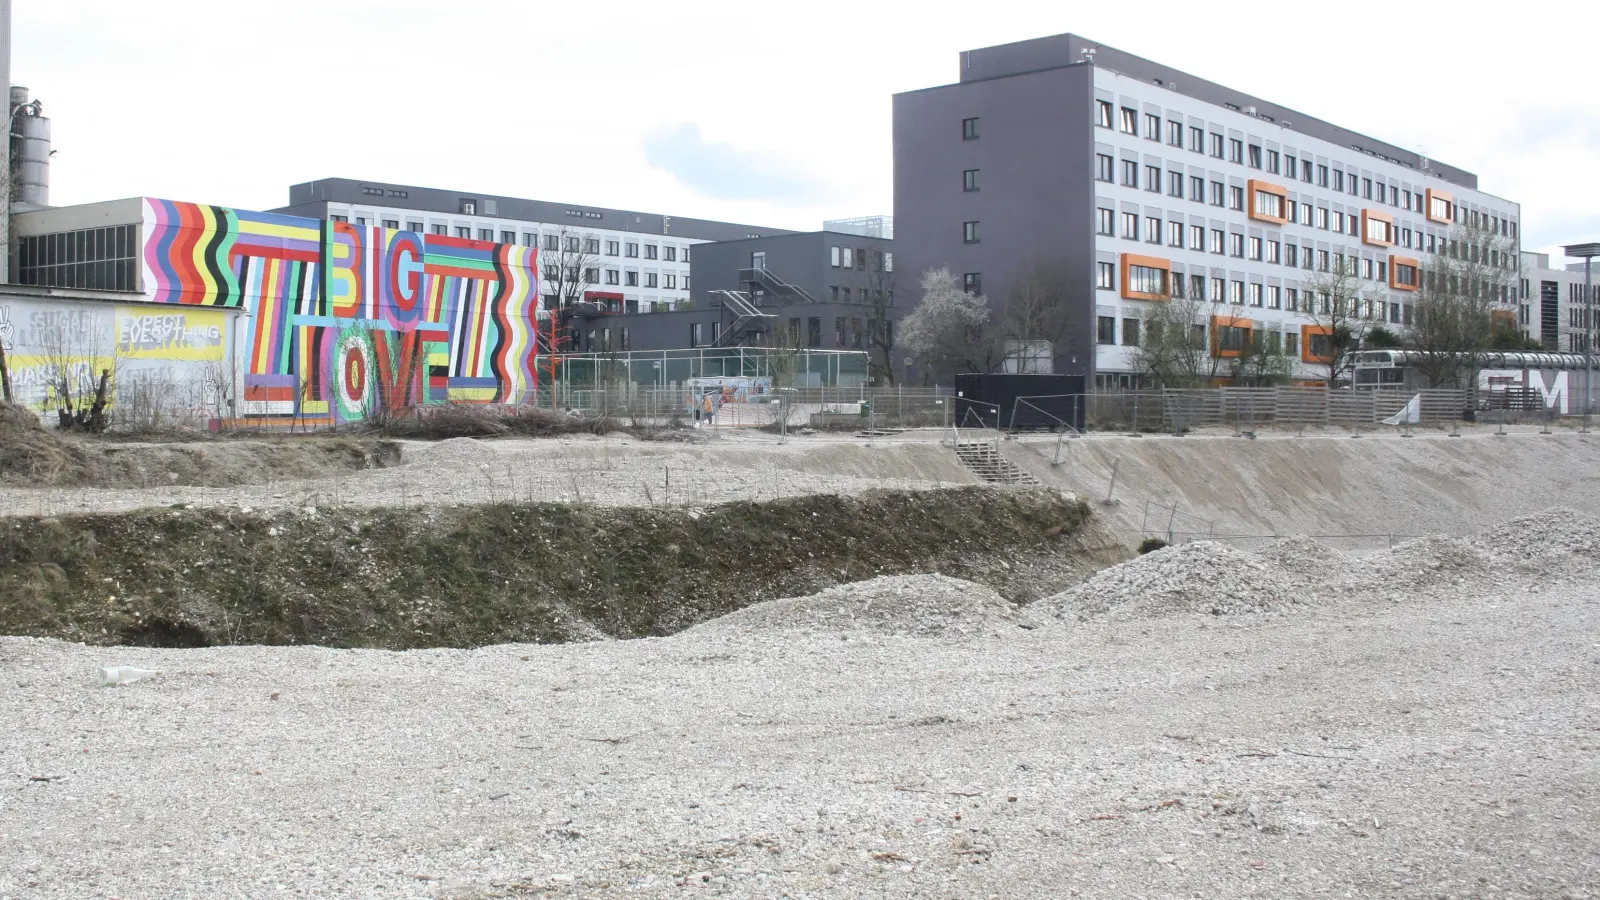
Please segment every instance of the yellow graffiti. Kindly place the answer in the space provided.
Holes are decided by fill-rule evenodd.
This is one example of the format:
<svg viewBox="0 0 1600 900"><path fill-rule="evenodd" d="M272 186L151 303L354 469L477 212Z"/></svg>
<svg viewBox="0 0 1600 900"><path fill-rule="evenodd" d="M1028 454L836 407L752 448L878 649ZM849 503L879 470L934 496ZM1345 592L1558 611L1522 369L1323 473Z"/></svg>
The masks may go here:
<svg viewBox="0 0 1600 900"><path fill-rule="evenodd" d="M220 361L225 358L226 314L220 310L200 309L153 309L148 307L118 306L116 312L117 339L116 350L118 356L130 359L153 359L183 361Z"/></svg>

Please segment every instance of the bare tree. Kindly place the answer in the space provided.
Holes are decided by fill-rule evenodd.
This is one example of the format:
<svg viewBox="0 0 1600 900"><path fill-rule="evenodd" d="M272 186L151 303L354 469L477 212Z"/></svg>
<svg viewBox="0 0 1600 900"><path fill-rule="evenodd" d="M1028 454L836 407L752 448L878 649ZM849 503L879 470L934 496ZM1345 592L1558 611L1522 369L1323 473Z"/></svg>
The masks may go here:
<svg viewBox="0 0 1600 900"><path fill-rule="evenodd" d="M1070 342L1073 333L1070 298L1071 280L1062 264L1048 261L1036 261L1022 270L1008 294L993 335L1005 369L1017 373L1053 371L1053 361Z"/></svg>
<svg viewBox="0 0 1600 900"><path fill-rule="evenodd" d="M1301 338L1307 348L1302 357L1309 360L1330 387L1348 379L1354 364L1353 353L1359 350L1370 329L1383 319L1383 312L1387 310L1386 288L1376 286L1360 277L1358 257L1336 253L1331 256L1318 256L1313 274L1301 281L1301 317L1310 321L1302 327Z"/></svg>
<svg viewBox="0 0 1600 900"><path fill-rule="evenodd" d="M896 337L893 313L895 301L896 277L886 258L891 258L888 253L875 253L875 268L869 272L864 290L868 312L868 354L869 374L874 382L892 386L896 383L895 364Z"/></svg>
<svg viewBox="0 0 1600 900"><path fill-rule="evenodd" d="M13 346L15 328L9 320L9 307L0 306L0 399L7 403L14 403L14 398L7 353ZM0 220L5 218L4 212L0 210Z"/></svg>
<svg viewBox="0 0 1600 900"><path fill-rule="evenodd" d="M38 329L37 337L42 349L49 381L45 403L56 411L59 429L103 432L110 423L107 415L120 356L108 332L108 325L89 310L74 310L55 314L49 323Z"/></svg>
<svg viewBox="0 0 1600 900"><path fill-rule="evenodd" d="M980 294L965 292L946 267L925 272L921 280L922 296L917 306L901 323L900 345L919 357L936 376L964 372L989 372L996 361L993 342L987 339L985 326L990 322L990 311L987 298Z"/></svg>
<svg viewBox="0 0 1600 900"><path fill-rule="evenodd" d="M1411 320L1404 339L1405 348L1422 353L1414 365L1433 387L1468 388L1476 384L1477 371L1482 368L1484 355L1496 346L1497 336L1493 312L1508 305L1517 271L1515 247L1509 236L1488 228L1481 220L1457 225L1433 256L1421 267L1419 283L1411 308Z"/></svg>
<svg viewBox="0 0 1600 900"><path fill-rule="evenodd" d="M559 309L567 309L584 301L584 293L599 283L598 260L599 256L598 239L563 227L554 238L555 250L546 246L539 254L542 287L544 296L555 296Z"/></svg>

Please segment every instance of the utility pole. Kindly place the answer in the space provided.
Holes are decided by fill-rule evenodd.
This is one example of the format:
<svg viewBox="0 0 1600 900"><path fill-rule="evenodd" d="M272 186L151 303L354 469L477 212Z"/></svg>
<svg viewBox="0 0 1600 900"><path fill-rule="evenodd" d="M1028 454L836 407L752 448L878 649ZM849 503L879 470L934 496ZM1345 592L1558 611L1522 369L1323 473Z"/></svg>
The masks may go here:
<svg viewBox="0 0 1600 900"><path fill-rule="evenodd" d="M1583 349L1585 360L1583 398L1584 406L1582 432L1589 433L1592 402L1591 386L1592 382L1592 341L1594 332L1593 305L1592 261L1595 256L1600 255L1600 241L1580 244L1563 246L1563 251L1568 258L1583 258L1585 277L1583 303L1584 344Z"/></svg>

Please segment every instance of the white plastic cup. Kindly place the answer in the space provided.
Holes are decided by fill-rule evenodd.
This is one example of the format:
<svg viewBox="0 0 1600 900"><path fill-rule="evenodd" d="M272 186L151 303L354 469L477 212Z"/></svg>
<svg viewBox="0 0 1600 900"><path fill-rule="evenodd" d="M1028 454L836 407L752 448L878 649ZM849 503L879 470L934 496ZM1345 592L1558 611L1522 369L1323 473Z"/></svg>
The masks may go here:
<svg viewBox="0 0 1600 900"><path fill-rule="evenodd" d="M146 679L158 674L157 671L128 666L114 666L112 667L100 667L99 672L100 681L103 686L113 686L129 684Z"/></svg>

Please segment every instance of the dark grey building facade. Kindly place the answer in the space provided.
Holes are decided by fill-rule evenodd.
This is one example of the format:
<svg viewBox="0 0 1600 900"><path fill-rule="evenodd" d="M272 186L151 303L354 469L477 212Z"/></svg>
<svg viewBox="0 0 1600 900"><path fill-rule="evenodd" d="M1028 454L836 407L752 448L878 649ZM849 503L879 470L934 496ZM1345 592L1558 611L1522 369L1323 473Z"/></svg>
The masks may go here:
<svg viewBox="0 0 1600 900"><path fill-rule="evenodd" d="M897 274L892 240L839 232L822 231L725 241L697 246L692 265L695 300L712 299L719 290L749 291L756 300L813 302L844 304L871 304L879 300L894 307ZM803 295L794 295L769 282L779 281L800 289ZM771 279L754 276L760 271L770 274Z"/></svg>

